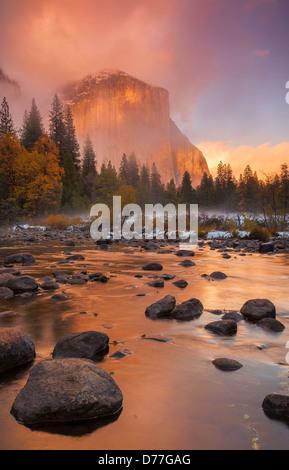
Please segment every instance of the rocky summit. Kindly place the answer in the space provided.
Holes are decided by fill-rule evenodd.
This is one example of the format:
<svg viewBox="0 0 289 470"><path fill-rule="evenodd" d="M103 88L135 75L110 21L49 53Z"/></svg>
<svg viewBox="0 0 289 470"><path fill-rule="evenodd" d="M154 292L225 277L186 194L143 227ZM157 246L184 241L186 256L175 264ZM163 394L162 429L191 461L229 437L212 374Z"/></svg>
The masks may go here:
<svg viewBox="0 0 289 470"><path fill-rule="evenodd" d="M173 177L178 184L185 171L189 172L194 186L199 183L204 172L209 173L208 165L201 151L191 143L170 118L169 94L167 90L147 83L120 71L106 71L89 75L83 79L66 87L62 92L62 99L71 106L78 136L83 141L89 133L93 142L96 152L100 159L105 157L110 158L113 164L118 168L123 154L129 155L134 153L140 164L146 164L151 166L154 161L162 171L163 182L169 182Z"/></svg>

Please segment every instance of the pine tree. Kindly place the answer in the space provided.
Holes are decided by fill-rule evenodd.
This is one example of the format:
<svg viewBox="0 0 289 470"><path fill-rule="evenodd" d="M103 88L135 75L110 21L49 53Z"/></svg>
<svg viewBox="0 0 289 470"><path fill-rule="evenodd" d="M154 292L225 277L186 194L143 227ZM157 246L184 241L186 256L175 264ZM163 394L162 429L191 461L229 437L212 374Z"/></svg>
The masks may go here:
<svg viewBox="0 0 289 470"><path fill-rule="evenodd" d="M11 117L9 106L6 97L4 97L2 103L0 111L0 137L1 137L8 133L11 134L15 134L15 131L12 116Z"/></svg>
<svg viewBox="0 0 289 470"><path fill-rule="evenodd" d="M126 154L123 154L119 169L119 184L120 186L125 185L129 185L129 165L128 160Z"/></svg>
<svg viewBox="0 0 289 470"><path fill-rule="evenodd" d="M61 164L63 165L65 157L67 153L66 142L66 128L63 107L62 103L56 94L51 107L49 115L49 126L50 136L53 142L57 147L59 151L60 159Z"/></svg>
<svg viewBox="0 0 289 470"><path fill-rule="evenodd" d="M161 177L159 173L155 164L156 163L153 163L151 173L150 179L151 183L151 191L152 203L154 204L163 202L164 194L164 188L162 185L161 181Z"/></svg>
<svg viewBox="0 0 289 470"><path fill-rule="evenodd" d="M33 98L30 112L25 111L22 130L21 137L21 143L28 151L32 150L35 144L41 137L44 132L44 128L41 115L38 109L34 98Z"/></svg>
<svg viewBox="0 0 289 470"><path fill-rule="evenodd" d="M149 168L145 165L143 165L140 174L140 179L139 186L137 192L137 198L139 201L142 208L144 208L145 204L147 204L151 203L151 190L150 177L150 173Z"/></svg>
<svg viewBox="0 0 289 470"><path fill-rule="evenodd" d="M198 202L197 201L197 196L196 192L193 188L192 185L191 178L188 172L186 171L183 176L182 182L180 190L180 196L183 204L190 204Z"/></svg>
<svg viewBox="0 0 289 470"><path fill-rule="evenodd" d="M176 186L174 181L173 179L166 185L165 198L165 203L167 204L169 203L177 205L178 201L178 196Z"/></svg>
<svg viewBox="0 0 289 470"><path fill-rule="evenodd" d="M136 157L134 153L132 153L129 158L128 163L128 181L129 185L135 187L136 189L138 185L140 180L139 169Z"/></svg>
<svg viewBox="0 0 289 470"><path fill-rule="evenodd" d="M82 169L82 176L84 189L86 194L89 198L91 203L95 197L96 189L96 185L97 181L96 180L97 176L96 163L96 156L94 151L92 141L88 135L87 137L84 149L84 155Z"/></svg>
<svg viewBox="0 0 289 470"><path fill-rule="evenodd" d="M76 131L75 129L73 117L70 106L67 106L64 119L65 123L66 133L66 150L71 156L77 169L80 170L80 149L76 136Z"/></svg>
<svg viewBox="0 0 289 470"><path fill-rule="evenodd" d="M287 217L289 210L289 173L288 164L284 163L281 167L280 186L280 199L281 211L283 218L283 223L286 229L286 223Z"/></svg>
<svg viewBox="0 0 289 470"><path fill-rule="evenodd" d="M203 176L200 184L198 188L197 187L198 198L200 205L204 207L209 208L214 206L216 202L216 198L215 187L213 177L205 172Z"/></svg>

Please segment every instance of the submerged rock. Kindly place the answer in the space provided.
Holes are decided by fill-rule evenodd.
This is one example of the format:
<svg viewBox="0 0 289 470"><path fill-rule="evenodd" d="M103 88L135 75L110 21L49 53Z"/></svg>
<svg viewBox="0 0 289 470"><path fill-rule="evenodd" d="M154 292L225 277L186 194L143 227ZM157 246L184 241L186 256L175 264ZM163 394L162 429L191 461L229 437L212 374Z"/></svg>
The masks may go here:
<svg viewBox="0 0 289 470"><path fill-rule="evenodd" d="M29 253L25 253L23 254L19 254L11 255L5 258L5 264L33 264L35 263L35 259L34 256Z"/></svg>
<svg viewBox="0 0 289 470"><path fill-rule="evenodd" d="M245 320L244 319L243 315L242 315L237 312L228 312L222 316L222 319L223 321L228 320L232 320L236 322L237 323L238 323Z"/></svg>
<svg viewBox="0 0 289 470"><path fill-rule="evenodd" d="M50 291L59 289L60 286L55 282L53 281L45 281L41 286L41 287L43 290L47 290Z"/></svg>
<svg viewBox="0 0 289 470"><path fill-rule="evenodd" d="M161 271L163 270L163 266L161 264L157 263L150 263L146 265L141 268L145 271Z"/></svg>
<svg viewBox="0 0 289 470"><path fill-rule="evenodd" d="M235 321L231 320L221 320L223 321L219 321L213 322L205 326L205 330L206 329L220 335L231 336L236 334L237 332L237 324Z"/></svg>
<svg viewBox="0 0 289 470"><path fill-rule="evenodd" d="M36 292L38 289L38 285L34 278L27 276L18 276L20 277L15 277L7 282L7 287L12 290L15 294L18 294Z"/></svg>
<svg viewBox="0 0 289 470"><path fill-rule="evenodd" d="M176 305L176 301L175 297L169 295L164 298L153 304L147 308L145 313L147 317L154 318L164 318L170 314L172 312Z"/></svg>
<svg viewBox="0 0 289 470"><path fill-rule="evenodd" d="M21 391L14 402L11 410L12 414L18 422L28 425L58 422L65 422L84 421L113 415L122 409L123 397L121 391L111 376L91 361L86 359L54 359L39 362L32 370L27 383Z"/></svg>
<svg viewBox="0 0 289 470"><path fill-rule="evenodd" d="M162 280L157 280L153 281L148 283L148 284L150 287L159 288L164 288L164 281Z"/></svg>
<svg viewBox="0 0 289 470"><path fill-rule="evenodd" d="M191 257L195 256L195 252L188 250L179 250L178 252L177 250L176 256L183 257Z"/></svg>
<svg viewBox="0 0 289 470"><path fill-rule="evenodd" d="M271 318L265 318L263 319L257 323L257 326L277 333L282 332L285 330L285 326L279 321L275 319Z"/></svg>
<svg viewBox="0 0 289 470"><path fill-rule="evenodd" d="M35 347L32 341L29 336L24 333L16 328L0 328L0 373L32 361L35 356Z"/></svg>
<svg viewBox="0 0 289 470"><path fill-rule="evenodd" d="M243 366L242 364L237 361L231 359L223 358L219 358L211 362L215 365L215 367L223 371L236 371L242 368Z"/></svg>
<svg viewBox="0 0 289 470"><path fill-rule="evenodd" d="M107 348L109 341L109 337L104 333L99 332L95 331L87 331L89 332L78 333L70 335L64 338L57 343L53 352L53 358L90 358L94 356Z"/></svg>
<svg viewBox="0 0 289 470"><path fill-rule="evenodd" d="M265 318L274 318L275 320L276 314L276 308L272 302L266 299L254 299L246 302L243 306L240 311L247 321L257 322Z"/></svg>

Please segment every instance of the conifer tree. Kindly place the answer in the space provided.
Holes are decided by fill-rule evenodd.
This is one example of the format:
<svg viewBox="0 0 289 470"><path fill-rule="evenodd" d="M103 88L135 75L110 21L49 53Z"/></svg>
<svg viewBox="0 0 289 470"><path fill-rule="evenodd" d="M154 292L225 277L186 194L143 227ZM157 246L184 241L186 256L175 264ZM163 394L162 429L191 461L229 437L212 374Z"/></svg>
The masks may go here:
<svg viewBox="0 0 289 470"><path fill-rule="evenodd" d="M152 203L154 204L163 202L164 193L164 189L161 182L161 177L159 173L155 164L156 163L153 163L151 173L150 179L151 185L151 189Z"/></svg>
<svg viewBox="0 0 289 470"><path fill-rule="evenodd" d="M84 155L82 169L82 176L84 189L86 194L89 198L92 203L94 198L95 197L97 180L96 182L97 175L96 164L96 156L94 151L92 142L89 136L87 136L84 149Z"/></svg>
<svg viewBox="0 0 289 470"><path fill-rule="evenodd" d="M70 106L67 106L67 107L64 118L65 125L66 131L66 138L65 136L66 144L66 151L70 154L75 165L78 170L80 170L80 149L76 136L76 131L75 129L73 117Z"/></svg>
<svg viewBox="0 0 289 470"><path fill-rule="evenodd" d="M125 185L129 185L129 165L128 160L126 154L123 154L119 169L119 184L120 186Z"/></svg>
<svg viewBox="0 0 289 470"><path fill-rule="evenodd" d="M182 203L186 204L190 204L198 202L197 201L197 195L195 190L193 189L190 175L186 170L183 176L182 182L180 190L180 195Z"/></svg>
<svg viewBox="0 0 289 470"><path fill-rule="evenodd" d="M1 105L0 114L0 137L1 137L8 133L11 134L15 134L15 131L12 116L11 116L9 107L7 99L4 97Z"/></svg>
<svg viewBox="0 0 289 470"><path fill-rule="evenodd" d="M21 143L28 151L32 150L35 144L41 137L44 132L44 128L41 115L38 109L34 98L33 98L30 112L25 111L22 130L21 137Z"/></svg>
<svg viewBox="0 0 289 470"><path fill-rule="evenodd" d="M129 158L128 163L128 184L136 188L138 186L140 179L139 170L137 161L136 157L134 153L132 153Z"/></svg>
<svg viewBox="0 0 289 470"><path fill-rule="evenodd" d="M59 151L61 164L63 164L66 153L67 155L66 140L66 128L63 107L62 103L56 94L51 107L49 115L49 126L50 136L53 142L57 147Z"/></svg>

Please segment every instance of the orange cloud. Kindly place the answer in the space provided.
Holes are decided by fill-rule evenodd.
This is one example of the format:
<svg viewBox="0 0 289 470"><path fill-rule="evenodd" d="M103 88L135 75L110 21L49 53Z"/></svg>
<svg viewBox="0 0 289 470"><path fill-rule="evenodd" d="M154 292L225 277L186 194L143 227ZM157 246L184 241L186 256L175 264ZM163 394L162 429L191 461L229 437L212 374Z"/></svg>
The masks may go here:
<svg viewBox="0 0 289 470"><path fill-rule="evenodd" d="M253 170L257 172L260 177L270 173L279 172L281 165L287 162L289 165L289 142L285 142L272 146L269 142L255 147L251 145L245 145L234 148L232 147L230 142L201 142L198 146L205 156L212 174L216 176L216 169L219 162L230 163L237 178L243 172L244 168L249 164Z"/></svg>

